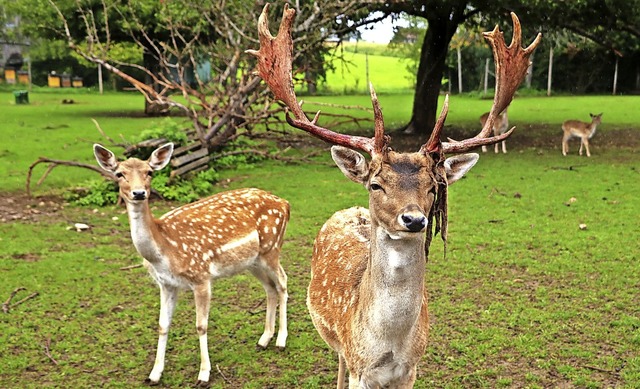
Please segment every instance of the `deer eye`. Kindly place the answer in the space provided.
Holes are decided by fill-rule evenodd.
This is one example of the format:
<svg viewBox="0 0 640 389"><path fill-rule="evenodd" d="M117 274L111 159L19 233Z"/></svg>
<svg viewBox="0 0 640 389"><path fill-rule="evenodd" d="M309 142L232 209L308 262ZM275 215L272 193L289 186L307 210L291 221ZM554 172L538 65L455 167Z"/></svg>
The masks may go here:
<svg viewBox="0 0 640 389"><path fill-rule="evenodd" d="M380 185L376 183L372 183L370 186L370 189L374 191L383 190L382 186L380 186Z"/></svg>
<svg viewBox="0 0 640 389"><path fill-rule="evenodd" d="M147 172L147 176L151 177L152 175L153 177L153 172L154 171L150 170Z"/></svg>
<svg viewBox="0 0 640 389"><path fill-rule="evenodd" d="M120 178L124 177L124 174L121 172L116 172L115 175L117 178Z"/></svg>

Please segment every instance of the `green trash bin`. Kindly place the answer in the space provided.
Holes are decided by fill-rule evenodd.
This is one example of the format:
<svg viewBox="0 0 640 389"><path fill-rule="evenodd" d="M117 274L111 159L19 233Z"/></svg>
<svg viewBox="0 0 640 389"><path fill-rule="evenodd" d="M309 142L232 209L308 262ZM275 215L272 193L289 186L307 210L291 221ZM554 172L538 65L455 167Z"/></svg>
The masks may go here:
<svg viewBox="0 0 640 389"><path fill-rule="evenodd" d="M29 102L28 91L24 90L20 90L18 91L14 91L13 93L15 97L15 103L18 104L29 104Z"/></svg>

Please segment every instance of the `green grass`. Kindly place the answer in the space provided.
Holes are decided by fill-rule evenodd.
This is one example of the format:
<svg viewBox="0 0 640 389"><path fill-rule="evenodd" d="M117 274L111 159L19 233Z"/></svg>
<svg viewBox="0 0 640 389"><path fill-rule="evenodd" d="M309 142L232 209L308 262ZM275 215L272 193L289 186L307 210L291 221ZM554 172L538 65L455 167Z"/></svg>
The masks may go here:
<svg viewBox="0 0 640 389"><path fill-rule="evenodd" d="M344 62L335 61L335 71L327 72L326 83L320 85L320 91L337 94L354 93L369 93L368 82L371 82L378 93L406 93L411 91L415 82L415 77L406 70L406 63L399 58L378 54L372 54L348 52L343 52Z"/></svg>
<svg viewBox="0 0 640 389"><path fill-rule="evenodd" d="M525 125L543 125L556 126L558 137L562 136L561 123L566 120L573 119L590 122L589 113L603 113L603 123L598 129L603 129L636 127L640 122L640 111L634 108L640 101L640 96L562 96L560 97L517 97L511 104L509 110L509 123L524 131ZM452 94L449 99L449 111L446 124L464 127L478 128L479 117L491 108L492 100ZM382 107L386 128L393 129L407 123L412 111L413 93L397 94L378 93L378 99ZM306 111L319 110L330 112L335 110L322 106L313 106L314 102L370 108L371 104L368 94L354 96L309 96L304 98ZM372 113L362 112L357 115L364 118L372 118ZM441 108L444 97L441 97L438 112Z"/></svg>
<svg viewBox="0 0 640 389"><path fill-rule="evenodd" d="M640 257L637 191L639 111L639 97L600 97L518 98L509 117L519 127L506 155L483 154L478 164L450 190L450 227L446 258L440 240L434 238L427 270L431 317L430 345L418 369L417 388L502 387L628 387L640 387L640 313L639 300ZM139 388L152 367L157 339L158 291L143 269L119 270L139 261L129 237L127 218L121 207L82 208L61 204L52 209L48 196L25 202L21 195L27 166L39 156L91 162L91 143L102 140L90 119L95 117L110 137L131 136L154 120L131 118L143 105L136 95L73 95L78 104L60 105L64 95L32 93L30 106L15 106L9 93L0 94L0 116L5 124L0 135L0 173L3 177L3 202L14 198L15 206L0 205L0 209L19 211L25 218L0 223L0 302L4 302L16 287L26 287L13 302L35 291L40 295L0 315L0 388L80 387ZM365 190L344 178L325 153L312 164L289 164L273 161L221 173L225 179L215 191L248 186L262 187L290 201L292 215L281 260L289 278L289 339L286 351L255 351L254 346L263 329L264 292L258 282L246 274L216 282L213 293L209 335L213 388L319 388L334 387L338 360L315 332L304 306L313 238L326 219L336 210L368 202ZM195 382L199 363L194 307L190 293L183 293L173 322L162 386L179 389ZM559 150L559 123L569 117L587 119L589 111L604 111L602 128L592 140L592 158L578 157L575 142L570 156L563 157ZM490 101L453 96L447 131L474 126L478 116L488 108ZM76 185L78 179L97 176L81 169L57 168L35 193L40 196ZM381 94L380 99L387 121L400 124L408 118L410 96ZM368 106L367 95L318 98L312 100ZM627 128L630 143L612 147L610 137ZM93 229L81 233L68 229L75 221L89 224ZM154 212L159 215L177 204L154 202Z"/></svg>
<svg viewBox="0 0 640 389"><path fill-rule="evenodd" d="M5 92L0 94L0 120L3 129L0 133L0 174L3 178L3 186L0 191L15 191L24 187L28 166L41 156L57 159L74 160L81 162L90 162L94 160L90 150L93 142L109 142L101 136L92 119L97 121L106 135L121 143L123 138L129 139L160 119L144 117L142 113L144 106L144 98L137 94L129 93L107 93L103 95L95 93L79 93L75 90L62 90L58 92L33 92L29 94L30 105L16 105L13 94ZM43 184L43 189L49 189L76 185L80 182L96 175L83 169L71 169L64 167L58 167ZM45 171L46 167L41 165L35 180ZM74 104L63 104L62 100L73 100Z"/></svg>

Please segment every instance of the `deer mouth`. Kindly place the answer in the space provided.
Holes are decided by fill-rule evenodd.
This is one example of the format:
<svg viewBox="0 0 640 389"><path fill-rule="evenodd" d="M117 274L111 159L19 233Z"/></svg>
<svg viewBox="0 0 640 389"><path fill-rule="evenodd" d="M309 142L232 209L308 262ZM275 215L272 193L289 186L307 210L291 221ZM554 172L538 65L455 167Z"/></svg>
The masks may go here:
<svg viewBox="0 0 640 389"><path fill-rule="evenodd" d="M423 232L424 232L425 228L420 229L415 231L407 229L401 228L403 229L398 229L390 230L385 228L384 231L387 236L392 240L415 239L421 237Z"/></svg>

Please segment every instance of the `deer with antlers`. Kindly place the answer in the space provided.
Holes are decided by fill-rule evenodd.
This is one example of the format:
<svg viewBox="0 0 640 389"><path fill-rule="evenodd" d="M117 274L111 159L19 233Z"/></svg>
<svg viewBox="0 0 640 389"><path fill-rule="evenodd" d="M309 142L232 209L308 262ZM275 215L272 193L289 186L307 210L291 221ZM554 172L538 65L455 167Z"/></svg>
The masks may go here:
<svg viewBox="0 0 640 389"><path fill-rule="evenodd" d="M208 386L211 367L208 350L207 333L211 294L211 284L214 279L231 276L246 270L250 271L262 284L267 295L266 319L264 332L258 341L258 346L265 349L275 333L276 306L280 305L279 326L275 347L284 348L287 337L287 277L278 260L289 216L289 203L267 192L254 188L226 191L175 209L157 219L153 217L149 205L151 174L169 164L174 144L168 143L156 149L147 162L134 157L118 163L114 153L98 144L94 144L94 153L99 165L105 170L114 174L119 186L119 194L126 204L133 244L144 259L143 264L160 288L159 336L155 364L146 382L157 385L164 369L165 355L169 329L180 290L192 290L195 299L197 332L199 337L201 363L197 382L197 386Z"/></svg>
<svg viewBox="0 0 640 389"><path fill-rule="evenodd" d="M529 65L529 57L540 41L540 36L526 49L521 48L519 20L513 13L514 32L512 44L507 48L502 34L497 27L484 35L492 45L496 62L496 89L493 106L484 127L477 136L461 141L440 142L440 136L448 109L447 98L430 139L415 153L397 153L389 147L390 138L385 136L382 112L375 93L371 87L374 116L375 136L371 138L340 134L318 125L319 112L312 120L308 119L297 100L293 87L291 62L293 50L291 32L295 11L285 6L282 20L276 38L269 33L267 3L258 21L260 49L246 51L258 58L257 71L277 98L288 107L287 121L292 126L333 144L330 155L346 177L364 186L369 191L369 209L356 207L336 212L322 227L315 240L311 265L311 280L308 287L307 304L313 322L320 335L339 355L338 388L343 388L345 381L345 367L349 372L349 388L410 388L415 382L417 365L426 348L428 329L427 293L424 280L429 246L434 232L446 240L447 228L447 187L462 177L478 160L478 154L462 154L445 158L447 153L461 153L480 146L493 144L507 138L513 130L499 136L487 137L498 114L508 106ZM368 161L358 150L372 156Z"/></svg>

